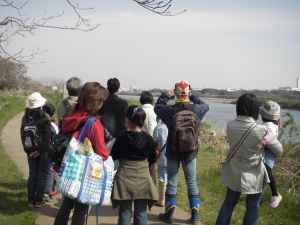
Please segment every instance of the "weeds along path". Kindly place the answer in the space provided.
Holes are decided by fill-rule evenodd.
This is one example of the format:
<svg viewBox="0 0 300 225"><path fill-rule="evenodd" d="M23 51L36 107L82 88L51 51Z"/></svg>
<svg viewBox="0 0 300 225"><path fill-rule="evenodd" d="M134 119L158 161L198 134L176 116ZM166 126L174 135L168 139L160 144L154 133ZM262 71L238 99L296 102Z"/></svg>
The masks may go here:
<svg viewBox="0 0 300 225"><path fill-rule="evenodd" d="M3 129L1 136L2 143L4 147L6 153L16 165L18 169L23 175L26 180L28 176L28 169L26 156L23 150L21 142L20 133L21 120L23 113L18 114L9 121L8 122ZM58 208L58 204L54 204L38 210L39 215L36 221L36 225L53 225L54 219ZM117 211L108 206L100 208L100 225L110 225L117 224ZM174 222L173 224L177 225L188 224L189 215L190 214L178 208L176 210ZM149 225L161 225L165 224L160 222L157 219L157 215L163 211L163 208L153 207L149 214ZM88 221L88 225L96 225L95 211L96 210L92 209L89 216Z"/></svg>

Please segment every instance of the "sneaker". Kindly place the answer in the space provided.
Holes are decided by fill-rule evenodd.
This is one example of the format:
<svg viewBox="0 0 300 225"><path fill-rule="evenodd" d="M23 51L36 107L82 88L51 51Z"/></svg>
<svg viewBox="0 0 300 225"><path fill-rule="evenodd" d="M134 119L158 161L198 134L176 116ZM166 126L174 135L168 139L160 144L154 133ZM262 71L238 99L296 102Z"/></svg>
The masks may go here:
<svg viewBox="0 0 300 225"><path fill-rule="evenodd" d="M28 205L28 207L32 209L33 207L34 209L34 204L31 202L29 202Z"/></svg>
<svg viewBox="0 0 300 225"><path fill-rule="evenodd" d="M54 198L53 197L58 195L60 193L58 191L54 191L49 193L50 198Z"/></svg>
<svg viewBox="0 0 300 225"><path fill-rule="evenodd" d="M191 216L190 223L193 225L202 225L201 220L200 213L199 215L199 210L198 208L194 208L192 209L191 210Z"/></svg>
<svg viewBox="0 0 300 225"><path fill-rule="evenodd" d="M173 222L173 215L175 211L175 207L177 206L174 205L172 206L168 206L165 213L159 214L158 218L159 220L169 224L172 224Z"/></svg>
<svg viewBox="0 0 300 225"><path fill-rule="evenodd" d="M272 208L277 208L282 200L282 196L279 194L276 196L272 196L270 201L269 206Z"/></svg>
<svg viewBox="0 0 300 225"><path fill-rule="evenodd" d="M34 208L42 208L46 205L44 201L40 201L42 202L37 202L34 204Z"/></svg>

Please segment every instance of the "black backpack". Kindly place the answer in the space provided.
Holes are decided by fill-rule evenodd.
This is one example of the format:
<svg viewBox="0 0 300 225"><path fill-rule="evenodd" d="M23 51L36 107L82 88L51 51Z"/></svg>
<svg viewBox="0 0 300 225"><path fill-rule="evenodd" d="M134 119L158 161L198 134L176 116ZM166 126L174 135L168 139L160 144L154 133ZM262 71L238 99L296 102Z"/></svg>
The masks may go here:
<svg viewBox="0 0 300 225"><path fill-rule="evenodd" d="M32 152L39 150L39 146L41 142L41 135L39 134L39 130L32 116L28 116L23 119L23 124L21 130L23 145L24 149L27 154L29 154Z"/></svg>
<svg viewBox="0 0 300 225"><path fill-rule="evenodd" d="M51 145L51 152L50 156L54 164L54 169L57 170L59 169L63 159L65 153L70 141L72 137L72 134L64 134L60 133L52 136Z"/></svg>
<svg viewBox="0 0 300 225"><path fill-rule="evenodd" d="M172 140L173 149L177 152L182 153L197 151L198 150L199 138L199 132L200 122L198 117L193 111L186 109L176 112L172 119L172 128L170 133Z"/></svg>

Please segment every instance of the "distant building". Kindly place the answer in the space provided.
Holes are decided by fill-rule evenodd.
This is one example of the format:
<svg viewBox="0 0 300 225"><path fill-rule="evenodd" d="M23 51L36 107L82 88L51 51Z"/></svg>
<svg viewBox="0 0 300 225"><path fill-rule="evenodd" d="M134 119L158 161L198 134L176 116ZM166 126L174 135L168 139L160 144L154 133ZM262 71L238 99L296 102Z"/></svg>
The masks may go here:
<svg viewBox="0 0 300 225"><path fill-rule="evenodd" d="M291 91L292 89L292 87L285 86L287 87L280 87L277 89L281 90L286 91Z"/></svg>
<svg viewBox="0 0 300 225"><path fill-rule="evenodd" d="M241 89L228 88L225 90L228 92L235 92L240 90Z"/></svg>
<svg viewBox="0 0 300 225"><path fill-rule="evenodd" d="M298 77L296 82L297 86L296 86L299 90L300 88L300 77Z"/></svg>

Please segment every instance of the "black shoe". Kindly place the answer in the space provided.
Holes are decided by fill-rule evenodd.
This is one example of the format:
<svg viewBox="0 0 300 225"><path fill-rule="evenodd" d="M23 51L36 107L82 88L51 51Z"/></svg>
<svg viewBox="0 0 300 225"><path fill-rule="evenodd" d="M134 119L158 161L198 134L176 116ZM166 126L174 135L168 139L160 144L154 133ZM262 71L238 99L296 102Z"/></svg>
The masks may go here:
<svg viewBox="0 0 300 225"><path fill-rule="evenodd" d="M192 225L202 225L201 220L200 214L199 212L199 208L193 208L191 211L191 217L190 221Z"/></svg>
<svg viewBox="0 0 300 225"><path fill-rule="evenodd" d="M159 220L169 224L172 224L173 222L173 215L175 211L176 206L174 205L170 205L172 206L167 207L165 213L159 214L158 219L159 217Z"/></svg>

